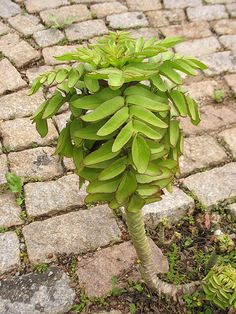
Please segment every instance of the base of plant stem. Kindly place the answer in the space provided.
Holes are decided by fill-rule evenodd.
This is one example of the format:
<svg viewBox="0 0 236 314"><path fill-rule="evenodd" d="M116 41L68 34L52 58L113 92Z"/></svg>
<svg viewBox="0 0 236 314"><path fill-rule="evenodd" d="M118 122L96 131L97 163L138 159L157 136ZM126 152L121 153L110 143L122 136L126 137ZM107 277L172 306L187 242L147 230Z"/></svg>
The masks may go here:
<svg viewBox="0 0 236 314"><path fill-rule="evenodd" d="M141 269L141 273L144 280L148 287L153 291L160 295L164 295L175 300L181 299L182 294L192 294L200 287L201 283L200 281L196 281L191 283L179 285L175 285L167 283L158 278L155 269L154 264L155 262L152 257L152 253L146 233L142 213L141 209L135 212L130 212L126 210L126 220L130 236L138 257L140 261Z"/></svg>

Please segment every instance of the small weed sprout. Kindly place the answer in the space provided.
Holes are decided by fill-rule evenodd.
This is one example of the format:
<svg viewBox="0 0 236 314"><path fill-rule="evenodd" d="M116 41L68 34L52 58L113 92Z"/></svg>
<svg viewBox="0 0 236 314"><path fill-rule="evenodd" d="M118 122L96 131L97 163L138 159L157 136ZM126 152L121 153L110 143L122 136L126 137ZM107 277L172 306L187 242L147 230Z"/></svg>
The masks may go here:
<svg viewBox="0 0 236 314"><path fill-rule="evenodd" d="M65 19L64 20L63 22L59 21L59 19L56 15L50 14L48 18L49 18L52 30L53 29L59 29L61 30L71 25L75 22L76 19L77 18L72 16Z"/></svg>
<svg viewBox="0 0 236 314"><path fill-rule="evenodd" d="M15 173L7 172L5 175L9 189L16 195L16 202L18 205L22 205L24 201L23 188L23 182L22 178L16 175Z"/></svg>
<svg viewBox="0 0 236 314"><path fill-rule="evenodd" d="M225 97L225 93L224 90L222 90L218 89L220 90L215 90L213 96L214 101L218 103L222 102L223 101Z"/></svg>

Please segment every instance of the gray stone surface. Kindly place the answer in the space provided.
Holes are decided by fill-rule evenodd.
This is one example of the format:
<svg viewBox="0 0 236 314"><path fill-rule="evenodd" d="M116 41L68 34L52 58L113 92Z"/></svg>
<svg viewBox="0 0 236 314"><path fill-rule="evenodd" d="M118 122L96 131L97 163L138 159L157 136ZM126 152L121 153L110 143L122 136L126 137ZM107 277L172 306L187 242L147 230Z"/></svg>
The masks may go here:
<svg viewBox="0 0 236 314"><path fill-rule="evenodd" d="M10 29L9 28L7 25L0 21L0 35L3 35L9 32Z"/></svg>
<svg viewBox="0 0 236 314"><path fill-rule="evenodd" d="M20 74L12 64L5 58L1 60L0 61L0 95L7 91L14 91L18 89L27 85L27 83L22 79Z"/></svg>
<svg viewBox="0 0 236 314"><path fill-rule="evenodd" d="M10 0L1 0L0 3L0 17L4 18L8 18L17 14L20 12L20 6L12 1Z"/></svg>
<svg viewBox="0 0 236 314"><path fill-rule="evenodd" d="M226 107L210 106L205 106L201 108L201 121L198 126L196 126L192 125L190 121L187 119L181 119L182 128L183 128L185 134L199 134L208 131L213 131L225 126L229 126L231 124L235 123L236 119L236 114L231 110L225 106Z"/></svg>
<svg viewBox="0 0 236 314"><path fill-rule="evenodd" d="M41 47L45 47L54 45L65 38L64 34L59 30L57 29L48 29L44 30L38 31L33 34L33 36L37 44Z"/></svg>
<svg viewBox="0 0 236 314"><path fill-rule="evenodd" d="M219 50L220 50L221 46L216 38L212 36L213 37L210 37L188 41L178 44L175 48L177 53L182 54L180 55L185 55L189 56L190 55L198 57L198 56L211 54Z"/></svg>
<svg viewBox="0 0 236 314"><path fill-rule="evenodd" d="M28 90L21 90L21 91L0 97L0 119L4 120L11 119L19 117L31 116L35 111L40 104L42 103L44 99L42 91L40 91L36 94L30 97L28 95L27 96Z"/></svg>
<svg viewBox="0 0 236 314"><path fill-rule="evenodd" d="M151 11L145 12L145 14L147 17L151 26L156 27L168 26L171 23L175 24L179 22L183 22L185 19L185 15L184 10L180 9L176 9L174 10L163 10Z"/></svg>
<svg viewBox="0 0 236 314"><path fill-rule="evenodd" d="M201 0L177 0L179 1L173 0L164 0L164 7L168 9L182 8L191 7L195 7L203 5Z"/></svg>
<svg viewBox="0 0 236 314"><path fill-rule="evenodd" d="M1 156L0 154L0 187L1 185L6 183L6 180L5 175L8 170L7 162L7 158L6 155L2 154Z"/></svg>
<svg viewBox="0 0 236 314"><path fill-rule="evenodd" d="M34 263L39 262L46 262L55 259L56 254L69 253L78 254L97 249L99 247L107 245L113 241L119 240L121 234L112 212L107 206L98 206L87 210L81 210L45 220L31 223L23 228L23 232L26 243L30 261Z"/></svg>
<svg viewBox="0 0 236 314"><path fill-rule="evenodd" d="M50 267L45 273L41 274L32 273L17 277L9 278L1 281L0 290L0 308L2 314L63 314L70 310L71 307L75 298L75 293L70 284L70 279L63 270L55 267Z"/></svg>
<svg viewBox="0 0 236 314"><path fill-rule="evenodd" d="M58 115L54 117L53 118L60 132L66 125L66 124L69 120L71 114L69 111Z"/></svg>
<svg viewBox="0 0 236 314"><path fill-rule="evenodd" d="M31 68L26 70L26 75L28 79L30 84L32 84L33 80L39 76L41 74L45 72L51 71L53 67L45 65L43 66ZM36 95L39 94L39 91L38 91ZM29 97L32 98L32 97L33 96ZM45 49L47 49L46 47Z"/></svg>
<svg viewBox="0 0 236 314"><path fill-rule="evenodd" d="M181 175L185 175L190 173L195 170L210 166L216 165L227 160L227 156L224 150L217 142L214 138L208 135L204 135L204 136L185 138L184 145L184 155L180 159L180 171Z"/></svg>
<svg viewBox="0 0 236 314"><path fill-rule="evenodd" d="M47 47L42 50L42 54L44 58L45 63L49 65L55 65L65 63L68 63L64 61L63 62L55 59L54 57L57 56L59 56L69 52L73 52L76 51L76 47L78 46L71 46L73 45L67 46L59 46Z"/></svg>
<svg viewBox="0 0 236 314"><path fill-rule="evenodd" d="M145 16L142 12L125 12L127 13L115 14L111 15L107 17L107 20L111 28L120 29L132 28L137 27L143 27L148 26L148 22Z"/></svg>
<svg viewBox="0 0 236 314"><path fill-rule="evenodd" d="M45 182L30 183L25 185L24 189L25 191L25 200L26 208L28 215L33 217L42 215L47 214L51 214L72 209L77 208L83 205L85 196L87 195L84 186L81 190L79 187L79 177L74 174L70 174L72 175L65 176L55 181Z"/></svg>
<svg viewBox="0 0 236 314"><path fill-rule="evenodd" d="M225 130L220 133L219 132L219 137L223 139L228 146L230 150L231 151L234 158L236 158L236 128L233 128Z"/></svg>
<svg viewBox="0 0 236 314"><path fill-rule="evenodd" d="M201 104L206 104L206 100L208 99L212 99L215 90L217 89L221 89L221 87L217 81L208 79L209 80L202 80L198 82L194 82L189 84L190 85L185 85L185 87L189 93L191 97L201 102L199 103Z"/></svg>
<svg viewBox="0 0 236 314"><path fill-rule="evenodd" d="M10 232L1 233L0 236L0 275L13 270L19 266L20 266L20 260L19 253L20 255L19 246L19 242L17 236L14 232L10 231ZM3 313L5 312L0 312Z"/></svg>
<svg viewBox="0 0 236 314"><path fill-rule="evenodd" d="M162 200L158 202L152 203L144 206L143 210L143 214L146 226L153 229L156 227L162 218L167 218L171 222L175 222L185 215L190 210L194 208L194 203L193 199L186 194L181 190L174 186L172 193L167 193L162 196Z"/></svg>
<svg viewBox="0 0 236 314"><path fill-rule="evenodd" d="M60 6L69 4L69 1L67 0L49 0L51 1L45 0L26 0L25 3L26 8L28 12L33 13L41 11L46 9L55 8Z"/></svg>
<svg viewBox="0 0 236 314"><path fill-rule="evenodd" d="M143 1L135 0L127 0L127 3L130 10L137 11L135 10L142 11L157 10L162 8L162 6L160 0L147 0Z"/></svg>
<svg viewBox="0 0 236 314"><path fill-rule="evenodd" d="M222 52L217 52L209 55L203 56L201 57L201 61L205 63L208 67L209 68L203 72L208 76L212 76L215 75L220 74L227 71L231 73L232 73L236 72L236 57L229 51L224 51Z"/></svg>
<svg viewBox="0 0 236 314"><path fill-rule="evenodd" d="M229 13L230 17L234 17L232 18L236 17L236 3L231 3L233 4L227 4L226 6L227 10Z"/></svg>
<svg viewBox="0 0 236 314"><path fill-rule="evenodd" d="M20 214L21 210L20 206L16 204L16 200L14 194L10 192L0 193L0 227L9 227L17 225L21 225L23 222L20 218Z"/></svg>
<svg viewBox="0 0 236 314"><path fill-rule="evenodd" d="M216 33L220 35L231 35L236 34L236 20L234 19L225 19L217 21L213 24L213 28Z"/></svg>
<svg viewBox="0 0 236 314"><path fill-rule="evenodd" d="M15 172L19 176L23 178L26 183L26 181L45 180L49 180L55 177L59 176L63 174L63 169L58 156L52 156L55 149L48 147L41 148L34 148L19 152L13 152L8 155L9 162L11 171Z"/></svg>
<svg viewBox="0 0 236 314"><path fill-rule="evenodd" d="M207 206L211 206L225 200L236 196L236 163L230 163L222 167L217 168L204 172L192 175L184 180L184 185L189 189L194 192L201 202Z"/></svg>
<svg viewBox="0 0 236 314"><path fill-rule="evenodd" d="M212 33L210 30L208 22L204 21L201 21L197 22L184 22L180 24L176 25L169 25L171 26L161 28L161 32L167 37L178 36L183 36L187 39L193 39L197 38L208 37L212 35Z"/></svg>
<svg viewBox="0 0 236 314"><path fill-rule="evenodd" d="M121 2L113 1L115 2L105 3L95 4L91 5L90 9L93 16L95 16L98 18L102 18L108 15L120 13L125 12L128 10L126 6L120 3Z"/></svg>
<svg viewBox="0 0 236 314"><path fill-rule="evenodd" d="M234 50L236 53L236 35L222 35L224 36L220 36L219 40L225 49L232 50Z"/></svg>
<svg viewBox="0 0 236 314"><path fill-rule="evenodd" d="M13 17L9 19L8 20L11 26L21 33L26 36L32 35L35 32L43 29L45 27L40 23L40 19L37 17L33 15L27 15L29 14L21 15L20 14L18 15Z"/></svg>
<svg viewBox="0 0 236 314"><path fill-rule="evenodd" d="M236 74L232 74L230 75L225 75L224 77L227 83L234 93L236 94Z"/></svg>
<svg viewBox="0 0 236 314"><path fill-rule="evenodd" d="M54 23L51 17L53 16L56 17L56 21L61 24L65 23L65 21L69 20L72 22L79 22L90 19L91 18L91 14L86 5L72 5L70 6L64 6L60 8L53 9L47 10L40 12L40 16L43 21L45 24L50 26Z"/></svg>
<svg viewBox="0 0 236 314"><path fill-rule="evenodd" d="M3 139L3 144L6 149L10 151L22 150L28 148L32 148L36 145L43 146L49 145L55 142L58 136L58 134L55 127L50 119L48 121L48 133L46 137L42 138L39 134L36 129L35 124L32 124L32 120L29 118L18 118L18 119L6 121L1 123L0 128L0 134Z"/></svg>
<svg viewBox="0 0 236 314"><path fill-rule="evenodd" d="M234 218L236 218L236 203L232 203L234 204L229 205L229 211Z"/></svg>
<svg viewBox="0 0 236 314"><path fill-rule="evenodd" d="M228 15L226 11L225 7L226 6L218 4L220 5L213 5L201 6L193 8L188 8L187 10L187 14L189 19L194 21L195 20L206 20L210 21L215 20L226 18L228 17Z"/></svg>
<svg viewBox="0 0 236 314"><path fill-rule="evenodd" d="M144 37L145 40L151 39L149 38L156 36L154 37L159 38L159 34L157 30L158 29L145 27L143 28L135 29L131 29L128 31L132 34L130 35L135 38Z"/></svg>
<svg viewBox="0 0 236 314"><path fill-rule="evenodd" d="M103 35L109 32L103 20L89 20L91 21L87 21L79 23L74 24L66 28L66 30L65 30L67 38L71 41L87 39L97 36Z"/></svg>
<svg viewBox="0 0 236 314"><path fill-rule="evenodd" d="M119 278L120 276L129 270L138 268L135 264L137 257L136 253L133 246L130 241L129 241L103 249L97 252L91 257L82 257L78 259L78 268L77 273L81 285L84 286L86 293L90 296L103 296L111 291L112 287L112 277L115 276ZM150 238L150 243L153 254L154 265L156 265L156 269L157 273L164 273L168 272L168 262L166 257L164 257L161 251Z"/></svg>

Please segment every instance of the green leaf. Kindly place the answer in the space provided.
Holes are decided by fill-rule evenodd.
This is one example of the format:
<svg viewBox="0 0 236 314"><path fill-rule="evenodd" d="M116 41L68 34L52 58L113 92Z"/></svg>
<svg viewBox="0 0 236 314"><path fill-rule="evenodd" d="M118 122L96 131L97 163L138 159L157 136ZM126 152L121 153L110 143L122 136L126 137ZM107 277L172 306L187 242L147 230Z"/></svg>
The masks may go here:
<svg viewBox="0 0 236 314"><path fill-rule="evenodd" d="M180 71L189 75L195 76L196 74L196 72L187 62L186 63L184 59L176 59L172 61L169 61L169 65L170 63L172 67Z"/></svg>
<svg viewBox="0 0 236 314"><path fill-rule="evenodd" d="M119 204L123 204L127 202L128 202L130 196L135 192L137 187L137 183L135 175L132 171L127 171L123 175L116 193L116 199Z"/></svg>
<svg viewBox="0 0 236 314"><path fill-rule="evenodd" d="M72 138L75 145L80 146L81 142L82 144L82 139L75 136L76 133L77 135L77 131L78 133L80 129L81 131L82 125L82 124L80 120L77 120L75 119L71 122L70 127L70 132L71 138Z"/></svg>
<svg viewBox="0 0 236 314"><path fill-rule="evenodd" d="M185 96L186 102L187 102L188 110L189 115L191 118L192 123L195 125L199 124L200 120L200 116L197 103L191 98L189 96Z"/></svg>
<svg viewBox="0 0 236 314"><path fill-rule="evenodd" d="M114 162L102 171L99 176L98 179L102 181L104 180L108 180L114 178L125 171L127 163L127 159L126 157L122 157Z"/></svg>
<svg viewBox="0 0 236 314"><path fill-rule="evenodd" d="M173 90L170 94L171 99L175 107L181 116L183 117L187 116L188 112L187 107L183 93L180 92L176 90Z"/></svg>
<svg viewBox="0 0 236 314"><path fill-rule="evenodd" d="M56 80L56 82L60 84L61 83L67 78L68 74L68 70L63 68L61 69L57 72L55 80Z"/></svg>
<svg viewBox="0 0 236 314"><path fill-rule="evenodd" d="M133 115L141 120L160 128L167 128L168 126L167 124L150 111L147 109L140 106L137 106L135 105L130 107L130 114Z"/></svg>
<svg viewBox="0 0 236 314"><path fill-rule="evenodd" d="M192 67L198 69L204 70L208 68L205 64L198 60L194 58L184 58L185 62L189 64Z"/></svg>
<svg viewBox="0 0 236 314"><path fill-rule="evenodd" d="M85 203L85 204L101 202L107 202L111 201L114 197L114 195L109 193L98 193L94 194L90 194L86 196L84 201Z"/></svg>
<svg viewBox="0 0 236 314"><path fill-rule="evenodd" d="M109 141L105 143L100 147L100 148L86 156L84 160L84 164L87 165L91 165L99 163L105 161L109 160L115 157L119 154L119 150L118 152L112 152L111 148L112 150L113 141Z"/></svg>
<svg viewBox="0 0 236 314"><path fill-rule="evenodd" d="M116 71L118 72L114 72L108 75L108 85L113 89L118 89L124 84L125 80L123 76L123 72L121 71Z"/></svg>
<svg viewBox="0 0 236 314"><path fill-rule="evenodd" d="M172 47L184 41L184 37L182 36L177 36L175 37L168 37L164 39L157 42L157 44L165 47L168 48Z"/></svg>
<svg viewBox="0 0 236 314"><path fill-rule="evenodd" d="M165 97L157 95L149 90L148 87L141 84L136 84L138 85L128 87L124 92L125 97L126 96L130 96L133 95L147 97L145 98L150 98L150 100L161 103L168 103L168 100L166 96Z"/></svg>
<svg viewBox="0 0 236 314"><path fill-rule="evenodd" d="M164 92L168 90L168 86L162 79L160 75L155 75L155 76L151 78L151 80L154 86L159 90Z"/></svg>
<svg viewBox="0 0 236 314"><path fill-rule="evenodd" d="M132 146L132 157L135 167L136 167L138 172L140 173L144 173L147 169L150 158L150 153L151 155L150 149L143 137L139 136L136 136L133 141Z"/></svg>
<svg viewBox="0 0 236 314"><path fill-rule="evenodd" d="M62 96L60 92L56 92L48 101L47 105L44 111L42 118L45 119L52 117L59 109L64 103L65 102L65 98Z"/></svg>
<svg viewBox="0 0 236 314"><path fill-rule="evenodd" d="M73 155L73 146L71 142L70 133L70 123L67 123L66 127L62 130L58 138L56 150L55 149L54 155L56 154L60 154L61 156L72 157Z"/></svg>
<svg viewBox="0 0 236 314"><path fill-rule="evenodd" d="M170 80L176 84L182 84L182 80L180 75L172 68L168 62L169 61L165 61L161 67L160 68L160 74L166 77Z"/></svg>
<svg viewBox="0 0 236 314"><path fill-rule="evenodd" d="M87 188L87 192L92 194L99 193L114 193L117 189L120 183L121 179L120 177L114 179L106 181L100 181L96 180L90 183Z"/></svg>
<svg viewBox="0 0 236 314"><path fill-rule="evenodd" d="M131 95L126 97L126 102L127 104L131 104L138 105L150 110L159 112L161 111L165 111L169 110L169 106L167 104L158 102L144 96L138 95Z"/></svg>
<svg viewBox="0 0 236 314"><path fill-rule="evenodd" d="M72 68L69 74L68 79L68 87L70 88L74 87L77 82L78 81L80 77L78 71L76 69Z"/></svg>
<svg viewBox="0 0 236 314"><path fill-rule="evenodd" d="M56 72L52 72L48 75L47 80L47 84L50 85L53 83L56 77Z"/></svg>
<svg viewBox="0 0 236 314"><path fill-rule="evenodd" d="M40 79L42 78L39 77L34 80L28 93L29 96L31 96L37 92L40 88L42 85L40 82Z"/></svg>
<svg viewBox="0 0 236 314"><path fill-rule="evenodd" d="M100 140L109 139L113 136L112 135L106 136L98 136L97 134L98 130L102 127L103 123L104 125L103 121L99 121L101 122L91 124L78 130L73 134L74 136L82 139L95 140Z"/></svg>
<svg viewBox="0 0 236 314"><path fill-rule="evenodd" d="M74 146L73 149L73 160L75 165L77 169L79 169L81 165L81 163L84 157L83 150L83 148L82 147L78 147Z"/></svg>
<svg viewBox="0 0 236 314"><path fill-rule="evenodd" d="M125 125L120 132L115 139L115 140L112 147L112 152L116 152L123 148L131 138L133 134L134 131L132 121Z"/></svg>
<svg viewBox="0 0 236 314"><path fill-rule="evenodd" d="M95 93L100 89L100 86L98 80L94 79L91 78L86 75L84 77L84 81L85 85L90 92Z"/></svg>
<svg viewBox="0 0 236 314"><path fill-rule="evenodd" d="M129 116L129 111L127 107L123 107L125 108L122 108L114 114L114 116L109 119L99 130L97 133L97 135L101 136L105 136L110 134L114 132L115 131L126 122Z"/></svg>
<svg viewBox="0 0 236 314"><path fill-rule="evenodd" d="M141 210L145 204L145 200L137 194L134 194L131 198L127 209L129 212L133 212L133 213L137 212Z"/></svg>
<svg viewBox="0 0 236 314"><path fill-rule="evenodd" d="M157 192L159 195L160 191L160 188L156 186L153 186L149 184L139 184L137 190L138 194L144 197L151 196L155 196Z"/></svg>
<svg viewBox="0 0 236 314"><path fill-rule="evenodd" d="M136 131L137 132L141 133L148 137L150 139L154 139L158 140L162 138L162 134L158 132L152 128L150 127L146 124L140 121L136 120L134 120L133 123L134 128Z"/></svg>
<svg viewBox="0 0 236 314"><path fill-rule="evenodd" d="M79 177L80 176L86 180L90 181L91 182L92 182L97 179L100 172L100 169L88 168L84 167L78 170Z"/></svg>
<svg viewBox="0 0 236 314"><path fill-rule="evenodd" d="M15 173L11 172L7 172L5 175L7 182L8 185L11 191L11 192L16 193L21 193L22 191L23 183L22 178L16 175Z"/></svg>
<svg viewBox="0 0 236 314"><path fill-rule="evenodd" d="M173 120L171 121L170 122L169 132L170 136L170 142L173 147L176 147L177 144L179 139L180 133L179 125L179 121L175 120Z"/></svg>
<svg viewBox="0 0 236 314"><path fill-rule="evenodd" d="M35 121L36 125L36 128L38 132L42 138L46 136L48 133L48 125L47 120L39 119L41 118L37 119L36 117Z"/></svg>
<svg viewBox="0 0 236 314"><path fill-rule="evenodd" d="M117 111L124 106L124 98L120 96L118 96L106 101L103 103L93 111L81 117L84 121L89 122L91 122L98 121L107 117L113 114Z"/></svg>

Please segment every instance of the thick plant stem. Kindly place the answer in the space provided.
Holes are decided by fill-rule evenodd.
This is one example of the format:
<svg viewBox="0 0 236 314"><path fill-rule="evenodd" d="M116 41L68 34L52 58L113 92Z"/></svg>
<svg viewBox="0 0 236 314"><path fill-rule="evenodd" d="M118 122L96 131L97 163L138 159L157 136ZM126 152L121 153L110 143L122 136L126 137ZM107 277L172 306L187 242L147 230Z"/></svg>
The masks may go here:
<svg viewBox="0 0 236 314"><path fill-rule="evenodd" d="M154 266L155 261L153 261L152 254L148 239L146 233L143 219L141 210L134 212L130 212L126 210L127 224L129 233L137 254L139 260L141 265L141 272L142 276L148 287L149 287L160 295L164 295L172 297L176 300L184 294L190 294L194 292L199 286L201 282L194 282L187 284L179 285L175 285L167 283L159 279L157 276Z"/></svg>

